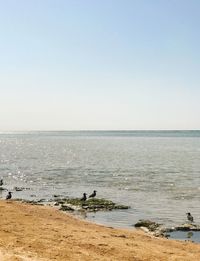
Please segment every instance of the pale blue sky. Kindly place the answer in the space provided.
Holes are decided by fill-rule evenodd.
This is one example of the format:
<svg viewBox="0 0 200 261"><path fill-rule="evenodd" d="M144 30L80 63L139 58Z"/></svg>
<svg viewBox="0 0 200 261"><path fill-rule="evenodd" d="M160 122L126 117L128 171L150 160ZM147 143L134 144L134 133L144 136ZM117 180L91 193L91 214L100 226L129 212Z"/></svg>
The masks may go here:
<svg viewBox="0 0 200 261"><path fill-rule="evenodd" d="M196 0L79 0L0 0L0 131L11 130L58 130L101 129L200 129L200 1Z"/></svg>

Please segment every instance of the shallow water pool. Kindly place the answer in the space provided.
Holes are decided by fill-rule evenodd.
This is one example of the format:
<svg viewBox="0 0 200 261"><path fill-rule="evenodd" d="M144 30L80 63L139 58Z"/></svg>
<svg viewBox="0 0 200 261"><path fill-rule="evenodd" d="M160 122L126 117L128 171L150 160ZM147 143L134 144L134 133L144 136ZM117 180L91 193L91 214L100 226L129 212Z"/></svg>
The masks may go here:
<svg viewBox="0 0 200 261"><path fill-rule="evenodd" d="M196 242L200 243L200 231L176 231L168 233L169 237L169 239L184 240Z"/></svg>

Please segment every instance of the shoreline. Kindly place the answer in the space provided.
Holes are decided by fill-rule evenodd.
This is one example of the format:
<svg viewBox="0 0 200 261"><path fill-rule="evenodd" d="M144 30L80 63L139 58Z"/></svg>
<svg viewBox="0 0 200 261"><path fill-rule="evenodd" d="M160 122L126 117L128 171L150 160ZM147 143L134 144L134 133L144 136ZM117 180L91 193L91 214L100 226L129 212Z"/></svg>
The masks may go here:
<svg viewBox="0 0 200 261"><path fill-rule="evenodd" d="M0 200L1 229L0 230L0 260L3 261L45 261L54 260L58 261L93 260L144 260L148 261L165 260L198 260L200 257L200 244L188 242L183 242L154 237L137 230L125 229L117 229L100 225L80 219L69 214L48 206L37 206L19 202L12 200L10 201Z"/></svg>

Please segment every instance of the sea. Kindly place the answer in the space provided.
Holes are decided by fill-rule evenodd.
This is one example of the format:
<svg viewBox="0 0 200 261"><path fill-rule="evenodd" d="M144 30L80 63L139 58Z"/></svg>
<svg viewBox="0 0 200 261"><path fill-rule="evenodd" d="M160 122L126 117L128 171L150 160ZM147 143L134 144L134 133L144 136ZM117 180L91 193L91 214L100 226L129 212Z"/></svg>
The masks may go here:
<svg viewBox="0 0 200 261"><path fill-rule="evenodd" d="M89 213L83 217L91 221L108 226L123 228L130 228L140 219L149 219L167 226L172 226L186 222L186 212L192 213L195 222L200 224L200 130L193 131L68 131L0 132L0 176L4 181L3 187L13 192L13 198L18 199L36 200L41 199L48 201L53 200L54 196L67 197L82 197L83 193L91 194L93 190L97 190L97 197L109 199L117 203L131 206L126 210L119 210L104 212ZM0 191L0 197L5 198L7 191ZM24 187L24 191L15 191L15 187Z"/></svg>

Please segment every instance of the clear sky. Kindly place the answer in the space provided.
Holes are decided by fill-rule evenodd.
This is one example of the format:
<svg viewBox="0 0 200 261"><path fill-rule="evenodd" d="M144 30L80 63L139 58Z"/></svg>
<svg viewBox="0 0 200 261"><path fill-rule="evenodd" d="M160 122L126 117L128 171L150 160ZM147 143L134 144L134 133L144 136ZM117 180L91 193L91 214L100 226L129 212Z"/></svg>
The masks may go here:
<svg viewBox="0 0 200 261"><path fill-rule="evenodd" d="M195 0L39 0L0 0L0 131L11 130L51 130L134 129L200 129L200 0Z"/></svg>

